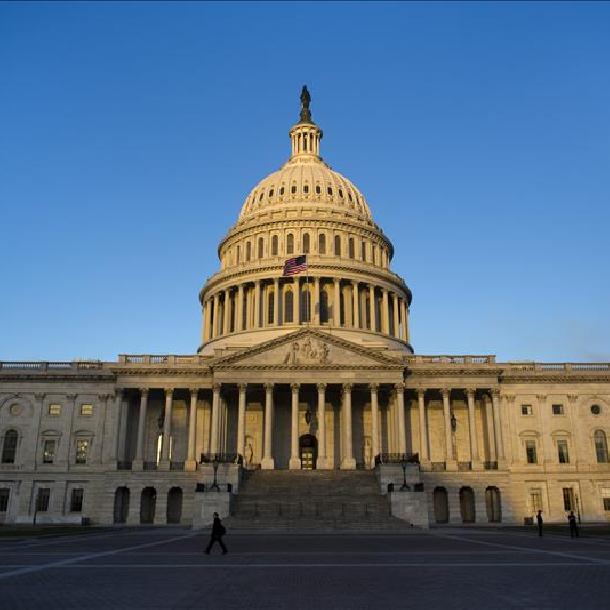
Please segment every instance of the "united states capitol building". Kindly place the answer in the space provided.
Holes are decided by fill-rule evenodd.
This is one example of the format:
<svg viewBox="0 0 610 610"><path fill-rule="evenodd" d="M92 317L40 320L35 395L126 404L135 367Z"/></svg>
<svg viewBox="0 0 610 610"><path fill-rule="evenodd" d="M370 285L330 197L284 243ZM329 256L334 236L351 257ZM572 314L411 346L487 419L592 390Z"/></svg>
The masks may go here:
<svg viewBox="0 0 610 610"><path fill-rule="evenodd" d="M395 247L377 223L362 192L347 178L330 168L320 155L322 132L311 116L309 93L303 88L299 121L290 130L290 157L280 169L260 181L246 197L237 220L218 245L219 268L199 290L203 324L197 352L185 355L120 355L116 362L0 362L0 523L206 523L213 508L239 524L307 520L331 525L381 523L389 529L399 524L522 523L541 509L546 521L563 521L572 509L585 521L607 521L610 516L610 467L607 440L610 430L610 363L500 363L491 355L419 355L411 338L409 319L412 294L405 280L390 269ZM304 265L285 275L286 260L298 258Z"/></svg>

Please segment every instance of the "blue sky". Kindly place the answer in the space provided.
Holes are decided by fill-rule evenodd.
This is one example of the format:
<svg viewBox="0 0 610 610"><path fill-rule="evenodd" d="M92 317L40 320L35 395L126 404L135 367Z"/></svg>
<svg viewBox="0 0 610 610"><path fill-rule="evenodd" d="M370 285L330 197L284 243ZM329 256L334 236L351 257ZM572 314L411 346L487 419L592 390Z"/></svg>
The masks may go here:
<svg viewBox="0 0 610 610"><path fill-rule="evenodd" d="M376 220L396 245L393 267L413 289L412 342L417 353L495 353L499 359L610 360L610 175L610 4L606 3L208 3L11 3L0 3L0 359L116 358L117 353L193 353L199 342L201 320L197 294L204 280L217 269L216 245L237 217L244 198L257 181L280 166L289 154L288 128L297 120L300 87L307 82L312 95L312 115L325 132L321 153L333 168L350 177L366 195Z"/></svg>

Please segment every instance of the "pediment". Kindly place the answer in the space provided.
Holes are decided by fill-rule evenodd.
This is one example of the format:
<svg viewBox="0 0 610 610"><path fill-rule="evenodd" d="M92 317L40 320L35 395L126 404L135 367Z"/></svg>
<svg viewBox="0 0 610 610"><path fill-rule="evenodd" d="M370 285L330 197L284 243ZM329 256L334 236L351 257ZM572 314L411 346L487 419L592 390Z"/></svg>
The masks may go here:
<svg viewBox="0 0 610 610"><path fill-rule="evenodd" d="M271 367L281 369L300 368L317 369L340 368L402 368L401 362L368 348L324 332L310 329L301 329L294 332L231 355L219 358L211 365L216 370L228 368L266 369Z"/></svg>

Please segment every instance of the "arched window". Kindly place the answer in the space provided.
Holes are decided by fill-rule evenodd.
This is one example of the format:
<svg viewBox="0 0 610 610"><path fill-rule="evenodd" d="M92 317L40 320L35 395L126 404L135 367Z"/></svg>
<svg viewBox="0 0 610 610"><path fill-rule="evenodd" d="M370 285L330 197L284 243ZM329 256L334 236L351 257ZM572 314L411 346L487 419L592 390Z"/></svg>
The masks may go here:
<svg viewBox="0 0 610 610"><path fill-rule="evenodd" d="M2 463L14 463L15 461L18 439L18 431L10 429L5 432L2 453Z"/></svg>
<svg viewBox="0 0 610 610"><path fill-rule="evenodd" d="M310 249L310 237L308 233L304 233L302 239L302 250L305 254L309 253Z"/></svg>
<svg viewBox="0 0 610 610"><path fill-rule="evenodd" d="M305 287L301 290L300 309L300 323L306 323L310 321L311 307L311 296L307 288Z"/></svg>
<svg viewBox="0 0 610 610"><path fill-rule="evenodd" d="M284 323L293 323L293 293L291 289L287 289L284 294Z"/></svg>
<svg viewBox="0 0 610 610"><path fill-rule="evenodd" d="M250 261L251 259L251 244L252 243L248 242L246 244L246 251L245 258L246 262Z"/></svg>
<svg viewBox="0 0 610 610"><path fill-rule="evenodd" d="M366 242L363 240L361 243L361 257L362 261L366 261Z"/></svg>
<svg viewBox="0 0 610 610"><path fill-rule="evenodd" d="M485 496L486 502L486 509L488 522L493 523L498 523L502 521L501 510L501 497L500 490L494 486L490 486L486 488Z"/></svg>
<svg viewBox="0 0 610 610"><path fill-rule="evenodd" d="M460 510L463 523L474 523L476 518L475 505L475 499L474 492L471 487L462 487L459 492L460 506Z"/></svg>
<svg viewBox="0 0 610 610"><path fill-rule="evenodd" d="M448 523L449 519L449 508L447 492L444 487L435 487L433 494L433 499L435 519L436 523Z"/></svg>
<svg viewBox="0 0 610 610"><path fill-rule="evenodd" d="M260 237L258 239L258 259L262 259L263 258L264 244L263 239L264 238Z"/></svg>
<svg viewBox="0 0 610 610"><path fill-rule="evenodd" d="M320 313L320 323L324 324L328 323L329 316L328 293L324 290L320 290L319 315Z"/></svg>
<svg viewBox="0 0 610 610"><path fill-rule="evenodd" d="M348 246L348 254L349 258L355 258L355 249L354 238L350 237L349 239Z"/></svg>
<svg viewBox="0 0 610 610"><path fill-rule="evenodd" d="M326 240L324 232L319 234L318 243L318 253L321 254L325 254L326 248Z"/></svg>
<svg viewBox="0 0 610 610"><path fill-rule="evenodd" d="M274 292L269 292L268 297L268 324L273 324L274 320L274 312L275 296Z"/></svg>
<svg viewBox="0 0 610 610"><path fill-rule="evenodd" d="M606 435L603 430L597 430L594 434L594 438L597 461L599 463L608 463L608 452Z"/></svg>
<svg viewBox="0 0 610 610"><path fill-rule="evenodd" d="M341 238L339 235L335 235L334 240L334 253L337 257L341 255Z"/></svg>
<svg viewBox="0 0 610 610"><path fill-rule="evenodd" d="M294 250L294 238L293 234L289 233L286 237L286 253L289 254L293 254Z"/></svg>
<svg viewBox="0 0 610 610"><path fill-rule="evenodd" d="M279 236L275 235L272 238L272 255L277 257L278 253L278 237Z"/></svg>

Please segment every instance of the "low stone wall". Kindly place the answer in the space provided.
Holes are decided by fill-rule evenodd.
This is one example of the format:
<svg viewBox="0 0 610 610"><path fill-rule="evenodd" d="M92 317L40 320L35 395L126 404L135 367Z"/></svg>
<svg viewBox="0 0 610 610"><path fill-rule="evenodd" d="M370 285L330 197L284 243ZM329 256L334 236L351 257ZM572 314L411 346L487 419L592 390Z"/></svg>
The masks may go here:
<svg viewBox="0 0 610 610"><path fill-rule="evenodd" d="M421 492L405 491L396 491L388 493L391 505L391 512L393 516L408 522L415 526L428 529L429 525L426 494Z"/></svg>
<svg viewBox="0 0 610 610"><path fill-rule="evenodd" d="M230 515L231 493L224 491L214 491L197 492L195 493L193 519L193 529L202 529L212 524L213 520L213 513L217 512L222 519Z"/></svg>

